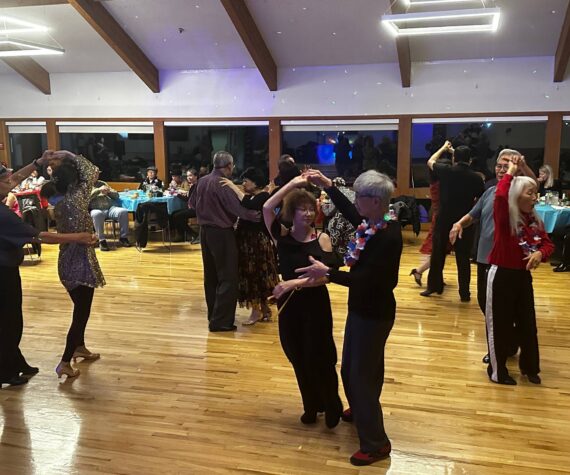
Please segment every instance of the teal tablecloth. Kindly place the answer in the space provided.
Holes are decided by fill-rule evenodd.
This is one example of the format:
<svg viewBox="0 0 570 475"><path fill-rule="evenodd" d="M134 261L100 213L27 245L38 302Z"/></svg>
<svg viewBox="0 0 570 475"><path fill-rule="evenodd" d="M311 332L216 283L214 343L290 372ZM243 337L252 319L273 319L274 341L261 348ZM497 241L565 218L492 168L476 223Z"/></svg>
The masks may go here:
<svg viewBox="0 0 570 475"><path fill-rule="evenodd" d="M125 208L131 212L135 212L139 204L147 202L166 203L167 205L168 213L171 214L178 210L187 209L187 202L175 196L168 196L148 198L144 192L140 191L138 197L133 197L133 191L128 192L119 192L119 200L123 208Z"/></svg>
<svg viewBox="0 0 570 475"><path fill-rule="evenodd" d="M570 207L560 207L558 206L554 207L550 205L541 205L535 205L535 210L544 223L544 226L547 233L552 233L556 228L560 228L570 224Z"/></svg>

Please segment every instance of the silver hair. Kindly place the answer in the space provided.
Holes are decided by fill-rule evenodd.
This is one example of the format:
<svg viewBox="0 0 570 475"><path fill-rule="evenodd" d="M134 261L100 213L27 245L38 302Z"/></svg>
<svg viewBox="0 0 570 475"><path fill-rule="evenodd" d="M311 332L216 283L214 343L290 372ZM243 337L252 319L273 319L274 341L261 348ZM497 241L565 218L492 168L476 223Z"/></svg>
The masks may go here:
<svg viewBox="0 0 570 475"><path fill-rule="evenodd" d="M554 184L554 177L553 170L551 166L547 164L543 164L539 169L539 174L541 170L542 171L546 171L547 177L545 184L545 188L551 188Z"/></svg>
<svg viewBox="0 0 570 475"><path fill-rule="evenodd" d="M523 223L523 218L520 211L518 203L519 198L526 188L530 186L534 187L536 190L536 182L532 178L525 176L518 176L513 178L509 192L508 198L509 214L509 218L512 235L517 235L518 230ZM537 222L541 223L541 221L533 208L532 213Z"/></svg>
<svg viewBox="0 0 570 475"><path fill-rule="evenodd" d="M394 191L394 184L388 176L374 170L369 170L358 176L353 185L353 188L356 194L376 197L380 199L383 207L388 207L391 196Z"/></svg>
<svg viewBox="0 0 570 475"><path fill-rule="evenodd" d="M219 151L214 154L213 160L213 164L214 168L218 169L226 167L234 161L233 157L229 152L223 151Z"/></svg>
<svg viewBox="0 0 570 475"><path fill-rule="evenodd" d="M501 150L501 151L498 156L496 162L497 163L507 155L510 156L514 155L517 156L522 156L522 154L518 151L513 149L509 149L508 148Z"/></svg>

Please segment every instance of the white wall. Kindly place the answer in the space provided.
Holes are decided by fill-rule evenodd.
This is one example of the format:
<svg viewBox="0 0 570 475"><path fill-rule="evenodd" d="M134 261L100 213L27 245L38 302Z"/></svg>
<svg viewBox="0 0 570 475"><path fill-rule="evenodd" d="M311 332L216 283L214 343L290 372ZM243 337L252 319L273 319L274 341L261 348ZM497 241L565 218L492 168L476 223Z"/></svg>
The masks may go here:
<svg viewBox="0 0 570 475"><path fill-rule="evenodd" d="M463 62L414 63L412 74L412 88L401 88L398 70L396 64L363 65L286 69L279 70L279 92L269 92L256 69L190 71L161 71L162 93L154 94L132 73L51 74L52 95L46 96L15 74L0 75L0 118L65 117L205 117L320 116L338 115L413 114L525 111L570 111L570 90L567 82L552 83L553 57L532 57Z"/></svg>

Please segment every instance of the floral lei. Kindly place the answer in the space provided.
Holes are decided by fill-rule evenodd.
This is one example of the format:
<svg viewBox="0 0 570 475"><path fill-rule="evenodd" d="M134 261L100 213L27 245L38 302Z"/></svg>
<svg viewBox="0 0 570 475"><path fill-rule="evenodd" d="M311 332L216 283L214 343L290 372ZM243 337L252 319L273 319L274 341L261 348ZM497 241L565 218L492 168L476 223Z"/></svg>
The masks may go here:
<svg viewBox="0 0 570 475"><path fill-rule="evenodd" d="M386 214L383 219L383 220L378 223L371 223L365 219L356 229L354 237L351 238L347 246L347 250L344 256L345 265L349 267L353 266L359 259L361 253L364 249L369 239L379 231L386 228L388 223L391 219L390 215Z"/></svg>
<svg viewBox="0 0 570 475"><path fill-rule="evenodd" d="M540 225L532 215L529 218L529 223L525 226L520 226L517 233L517 237L519 238L519 247L520 245L524 255L527 256L539 250L539 247L541 243L541 238L539 233Z"/></svg>

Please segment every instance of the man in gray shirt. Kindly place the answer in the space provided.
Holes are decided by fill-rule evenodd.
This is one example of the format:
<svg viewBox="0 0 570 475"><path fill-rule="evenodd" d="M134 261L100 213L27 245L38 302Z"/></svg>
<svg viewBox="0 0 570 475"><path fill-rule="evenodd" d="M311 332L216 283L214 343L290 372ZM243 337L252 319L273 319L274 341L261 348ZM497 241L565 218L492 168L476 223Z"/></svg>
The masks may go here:
<svg viewBox="0 0 570 475"><path fill-rule="evenodd" d="M457 222L453 224L452 228L449 235L450 241L453 245L457 238L461 239L464 228L468 227L475 222L479 221L480 225L480 234L477 251L477 297L479 306L483 314L485 314L486 302L487 280L487 273L490 266L488 262L488 257L493 247L494 233L494 215L493 211L496 186L487 189L471 210ZM535 175L525 162L518 151L510 149L505 149L500 152L495 167L498 182L502 179L508 169L510 161L513 156L517 156L521 157L520 165L521 163L521 174L535 179Z"/></svg>
<svg viewBox="0 0 570 475"><path fill-rule="evenodd" d="M233 157L229 152L219 151L213 157L214 170L196 183L196 191L190 197L189 206L195 209L200 230L201 245L204 273L204 285L206 301L208 310L209 330L213 332L237 330L234 324L238 293L238 253L234 230L234 226L238 217L252 221L260 221L260 212L241 207L239 197L228 187L222 185L223 178L231 177L234 167Z"/></svg>

